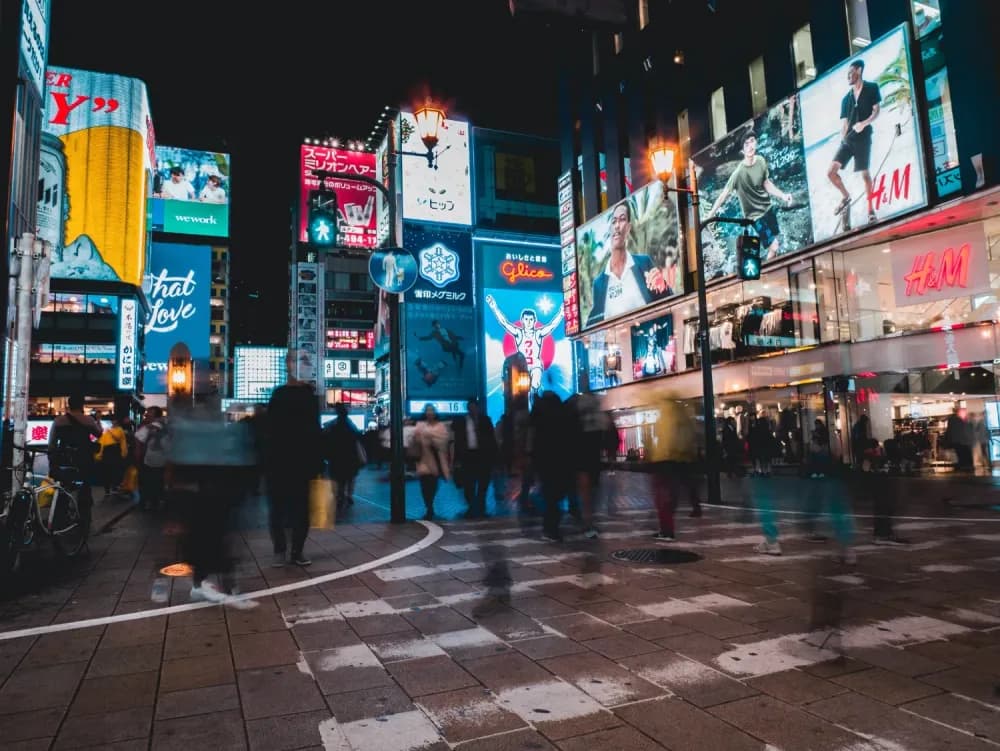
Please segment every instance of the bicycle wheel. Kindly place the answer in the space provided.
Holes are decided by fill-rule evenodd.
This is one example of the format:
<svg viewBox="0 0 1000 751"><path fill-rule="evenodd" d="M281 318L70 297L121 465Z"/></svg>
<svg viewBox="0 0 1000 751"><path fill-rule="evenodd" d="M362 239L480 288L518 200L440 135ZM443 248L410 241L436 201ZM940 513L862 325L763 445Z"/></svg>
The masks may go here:
<svg viewBox="0 0 1000 751"><path fill-rule="evenodd" d="M81 509L76 498L71 494L60 488L53 500L55 507L54 517L51 522L51 532L55 549L62 555L68 557L76 556L85 547L89 531L90 522L89 515Z"/></svg>
<svg viewBox="0 0 1000 751"><path fill-rule="evenodd" d="M33 526L28 513L32 497L27 491L18 493L5 493L3 499L5 514L4 522L0 527L0 578L13 575L21 569L23 548L31 544Z"/></svg>

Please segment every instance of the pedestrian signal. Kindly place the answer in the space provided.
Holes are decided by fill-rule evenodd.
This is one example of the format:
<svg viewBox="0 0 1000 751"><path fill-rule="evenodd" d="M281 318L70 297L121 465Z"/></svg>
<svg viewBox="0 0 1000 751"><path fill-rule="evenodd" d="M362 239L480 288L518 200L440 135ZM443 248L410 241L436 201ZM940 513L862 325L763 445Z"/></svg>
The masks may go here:
<svg viewBox="0 0 1000 751"><path fill-rule="evenodd" d="M335 246L337 239L337 201L336 194L331 191L321 190L312 192L310 196L308 224L308 239L311 244L321 247Z"/></svg>
<svg viewBox="0 0 1000 751"><path fill-rule="evenodd" d="M742 235L737 237L738 269L740 278L744 280L759 280L761 275L761 250L759 237L751 235Z"/></svg>

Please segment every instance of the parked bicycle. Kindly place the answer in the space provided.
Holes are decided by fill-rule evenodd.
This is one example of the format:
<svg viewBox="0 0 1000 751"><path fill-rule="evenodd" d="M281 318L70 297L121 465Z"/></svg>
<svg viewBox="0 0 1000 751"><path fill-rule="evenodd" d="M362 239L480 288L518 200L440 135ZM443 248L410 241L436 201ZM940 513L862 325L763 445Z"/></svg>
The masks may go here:
<svg viewBox="0 0 1000 751"><path fill-rule="evenodd" d="M40 477L33 471L37 454L45 454L55 459L45 447L15 447L22 451L24 458L21 464L13 468L16 488L3 495L0 507L0 575L7 575L20 570L23 552L37 548L40 538L47 537L51 539L57 552L64 557L74 557L86 548L91 522L89 505L80 501L85 484L77 470L61 461L54 462L47 475Z"/></svg>

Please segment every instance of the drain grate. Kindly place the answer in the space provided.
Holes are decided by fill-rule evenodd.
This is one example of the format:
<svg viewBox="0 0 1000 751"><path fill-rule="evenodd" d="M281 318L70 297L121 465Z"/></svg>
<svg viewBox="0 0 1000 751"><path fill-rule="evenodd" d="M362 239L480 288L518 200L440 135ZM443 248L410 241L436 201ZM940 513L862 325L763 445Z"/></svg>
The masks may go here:
<svg viewBox="0 0 1000 751"><path fill-rule="evenodd" d="M631 549L619 550L612 553L612 559L636 563L669 564L682 564L701 560L702 556L691 551L668 548L653 548L649 549Z"/></svg>

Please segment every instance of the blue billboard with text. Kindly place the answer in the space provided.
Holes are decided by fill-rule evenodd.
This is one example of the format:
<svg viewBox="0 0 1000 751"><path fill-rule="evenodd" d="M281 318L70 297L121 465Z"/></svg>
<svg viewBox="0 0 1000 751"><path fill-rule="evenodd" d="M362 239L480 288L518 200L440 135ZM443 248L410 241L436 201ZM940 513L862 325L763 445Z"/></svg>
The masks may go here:
<svg viewBox="0 0 1000 751"><path fill-rule="evenodd" d="M145 394L167 393L167 373L170 349L179 342L186 344L197 367L205 364L210 354L210 311L212 247L206 246L154 242L152 246L150 268L147 280L148 298L152 311L145 327Z"/></svg>

